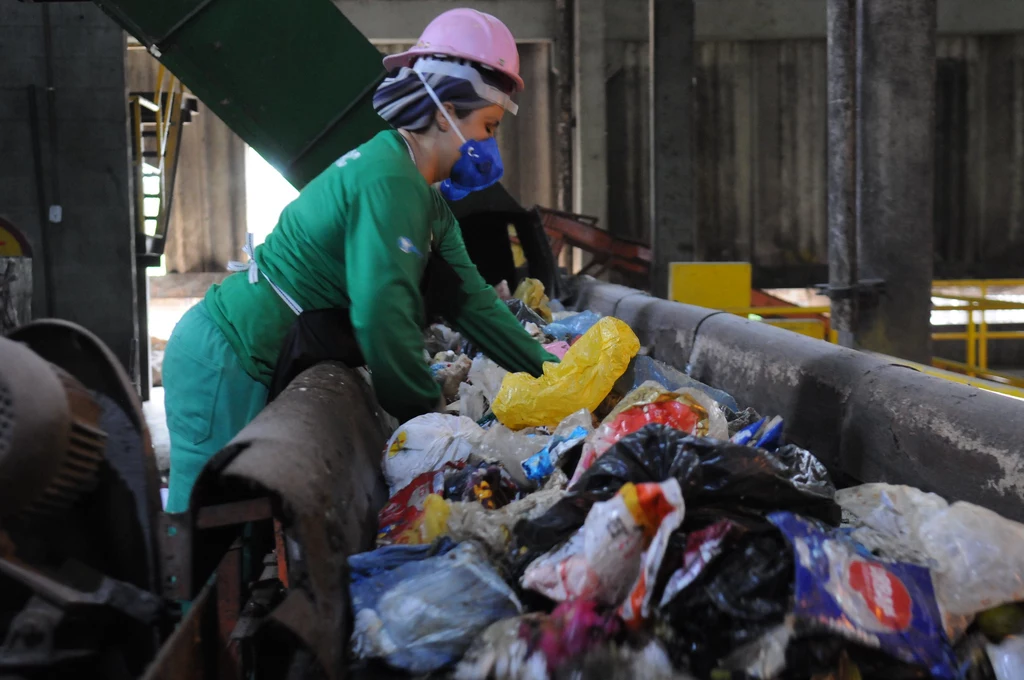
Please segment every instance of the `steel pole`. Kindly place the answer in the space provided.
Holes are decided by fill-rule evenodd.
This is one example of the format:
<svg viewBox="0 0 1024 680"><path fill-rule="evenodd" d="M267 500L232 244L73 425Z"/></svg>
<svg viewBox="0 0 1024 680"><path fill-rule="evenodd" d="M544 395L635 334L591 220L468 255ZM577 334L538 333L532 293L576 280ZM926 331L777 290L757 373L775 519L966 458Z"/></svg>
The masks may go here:
<svg viewBox="0 0 1024 680"><path fill-rule="evenodd" d="M650 231L653 259L651 273L651 293L659 297L667 297L669 292L669 272L671 263L693 261L697 255L694 156L695 143L693 82L694 78L694 0L650 0L650 142L651 188Z"/></svg>
<svg viewBox="0 0 1024 680"><path fill-rule="evenodd" d="M833 295L831 321L841 345L853 348L858 299L855 292L858 280L857 253L857 206L856 202L857 152L857 62L858 40L857 12L859 0L828 0L827 13L828 129L828 185L829 285L833 291L847 290L848 296Z"/></svg>

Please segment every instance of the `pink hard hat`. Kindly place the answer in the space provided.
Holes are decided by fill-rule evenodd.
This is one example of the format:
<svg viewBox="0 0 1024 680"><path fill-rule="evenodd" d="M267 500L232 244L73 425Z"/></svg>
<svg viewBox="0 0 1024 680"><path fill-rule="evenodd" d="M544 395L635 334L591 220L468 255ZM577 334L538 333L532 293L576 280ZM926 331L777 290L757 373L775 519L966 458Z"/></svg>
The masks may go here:
<svg viewBox="0 0 1024 680"><path fill-rule="evenodd" d="M411 65L418 57L440 55L469 60L493 69L505 75L515 83L516 91L522 91L525 86L519 74L519 56L514 37L505 24L494 16L472 9L460 8L446 11L435 18L425 29L413 48L405 52L385 57L383 63L388 71Z"/></svg>

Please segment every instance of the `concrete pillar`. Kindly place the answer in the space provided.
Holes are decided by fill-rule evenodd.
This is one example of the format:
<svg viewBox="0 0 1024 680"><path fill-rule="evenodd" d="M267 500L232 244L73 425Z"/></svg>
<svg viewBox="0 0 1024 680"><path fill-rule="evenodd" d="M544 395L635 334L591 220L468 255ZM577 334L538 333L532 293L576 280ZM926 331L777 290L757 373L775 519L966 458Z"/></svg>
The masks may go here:
<svg viewBox="0 0 1024 680"><path fill-rule="evenodd" d="M931 287L933 272L934 151L936 23L936 0L861 0L859 77L858 164L858 267L860 279L883 278L886 289L877 304L863 304L858 314L856 341L860 347L928 364L931 356L930 327Z"/></svg>
<svg viewBox="0 0 1024 680"><path fill-rule="evenodd" d="M37 318L47 314L77 322L100 336L135 378L138 374L138 326L135 255L125 77L125 33L92 3L0 3L0 148L0 214L23 229L36 250L33 278L37 283L34 300ZM39 283L53 282L48 294Z"/></svg>
<svg viewBox="0 0 1024 680"><path fill-rule="evenodd" d="M667 298L670 262L694 260L696 251L695 179L693 163L694 149L694 117L693 90L694 68L694 0L650 0L649 9L650 31L651 119L651 237L653 256L651 283L651 294Z"/></svg>
<svg viewBox="0 0 1024 680"><path fill-rule="evenodd" d="M608 197L607 162L606 63L606 27L605 0L576 0L574 29L575 41L575 108L576 122L574 146L574 211L597 217L602 228L607 230L607 201Z"/></svg>

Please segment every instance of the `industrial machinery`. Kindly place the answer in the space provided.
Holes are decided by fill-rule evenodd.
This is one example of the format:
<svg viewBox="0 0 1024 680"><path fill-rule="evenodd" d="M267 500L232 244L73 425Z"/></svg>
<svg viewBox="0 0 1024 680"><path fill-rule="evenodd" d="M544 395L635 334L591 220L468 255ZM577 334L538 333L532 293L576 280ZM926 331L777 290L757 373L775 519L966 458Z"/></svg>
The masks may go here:
<svg viewBox="0 0 1024 680"><path fill-rule="evenodd" d="M157 469L134 387L113 355L95 336L72 323L42 320L22 327L0 340L0 640L0 677L77 677L134 678L142 672L158 649L165 612L163 600L158 594L158 569L153 532L159 507Z"/></svg>

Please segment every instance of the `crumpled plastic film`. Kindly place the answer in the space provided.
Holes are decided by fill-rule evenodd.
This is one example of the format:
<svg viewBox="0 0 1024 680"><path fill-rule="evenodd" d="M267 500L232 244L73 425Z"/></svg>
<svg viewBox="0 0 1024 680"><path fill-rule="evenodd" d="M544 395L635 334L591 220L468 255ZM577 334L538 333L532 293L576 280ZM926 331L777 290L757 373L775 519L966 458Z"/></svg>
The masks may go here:
<svg viewBox="0 0 1024 680"><path fill-rule="evenodd" d="M488 510L478 503L449 502L450 511L447 521L447 534L453 540L459 542L472 540L484 547L494 556L501 556L508 550L513 528L518 521L535 519L546 512L565 495L564 486L567 480L566 476L561 471L557 471L548 481L545 487L505 506L494 510Z"/></svg>
<svg viewBox="0 0 1024 680"><path fill-rule="evenodd" d="M920 529L921 540L926 551L934 561L933 571L941 605L948 613L964 615L973 614L1006 603L1024 601L1024 525L1007 519L987 509L965 502L958 502L924 520Z"/></svg>
<svg viewBox="0 0 1024 680"><path fill-rule="evenodd" d="M542 282L536 279L526 278L516 287L513 297L523 301L528 307L536 312L543 318L546 323L551 323L552 319L552 312L549 306L549 299L545 292L545 288Z"/></svg>
<svg viewBox="0 0 1024 680"><path fill-rule="evenodd" d="M382 658L392 667L418 674L432 672L455 662L463 655L478 635L494 622L522 613L522 606L514 593L478 546L467 541L444 555L405 564L393 570L364 581L358 592L353 585L353 608L356 613L353 640L354 651L361 658Z"/></svg>
<svg viewBox="0 0 1024 680"><path fill-rule="evenodd" d="M583 335L593 327L602 317L593 312L588 310L578 314L571 314L557 320L544 328L545 334L558 340L570 342L577 337Z"/></svg>
<svg viewBox="0 0 1024 680"><path fill-rule="evenodd" d="M460 413L474 421L478 421L484 416L501 387L502 382L508 372L486 357L480 356L473 360L468 376L468 383L464 383L459 387L458 394L460 398Z"/></svg>
<svg viewBox="0 0 1024 680"><path fill-rule="evenodd" d="M649 424L662 424L692 435L722 440L728 439L728 425L724 412L719 404L700 391L687 388L671 393L655 381L649 381L629 393L611 412L593 434L588 437L581 458L570 483L574 483L593 462L621 439Z"/></svg>
<svg viewBox="0 0 1024 680"><path fill-rule="evenodd" d="M495 423L476 440L473 455L474 459L494 461L502 464L518 485L534 488L534 484L528 479L522 463L546 447L551 439L549 435L532 430L512 431L499 423Z"/></svg>
<svg viewBox="0 0 1024 680"><path fill-rule="evenodd" d="M654 424L622 439L594 463L569 490L566 497L539 519L518 523L514 531L518 545L532 552L546 551L569 538L583 523L594 503L612 498L625 483L655 482L673 478L680 482L689 513L695 508L712 505L765 510L785 508L807 515L838 522L838 507L834 502L835 488L824 465L810 453L791 445L773 452L690 436L662 425Z"/></svg>
<svg viewBox="0 0 1024 680"><path fill-rule="evenodd" d="M505 377L500 391L492 404L492 410L501 423L514 430L541 426L556 427L565 417L583 408L594 411L608 395L640 348L639 340L626 323L608 316L601 320L573 345L560 364L545 363L543 376L537 378L525 373L510 374Z"/></svg>
<svg viewBox="0 0 1024 680"><path fill-rule="evenodd" d="M940 497L911 487L882 484L868 484L837 492L836 500L851 517L856 528L852 534L855 539L890 558L908 559L931 568L934 575L938 600L945 614L952 616L970 616L1003 604L1024 600L1024 525L1007 519L985 508L965 502L950 504ZM951 630L957 627L946 621Z"/></svg>
<svg viewBox="0 0 1024 680"><path fill-rule="evenodd" d="M642 553L664 524L669 534L682 523L685 510L682 493L678 481L670 479L663 483L625 484L614 498L594 505L580 531L561 547L535 560L526 570L521 582L523 587L536 591L554 600L593 599L604 604L615 606L621 603L635 583L640 572Z"/></svg>
<svg viewBox="0 0 1024 680"><path fill-rule="evenodd" d="M475 441L483 435L482 429L471 419L444 414L431 413L414 418L397 429L388 442L384 453L383 470L392 496L410 484L421 474L440 469L447 463L466 460L473 451Z"/></svg>

